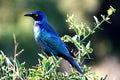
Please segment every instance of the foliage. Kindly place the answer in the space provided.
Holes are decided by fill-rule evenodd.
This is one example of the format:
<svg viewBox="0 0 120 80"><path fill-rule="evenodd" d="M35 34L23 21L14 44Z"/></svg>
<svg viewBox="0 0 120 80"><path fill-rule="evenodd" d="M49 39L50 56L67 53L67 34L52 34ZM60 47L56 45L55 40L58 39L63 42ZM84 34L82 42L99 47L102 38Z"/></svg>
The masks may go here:
<svg viewBox="0 0 120 80"><path fill-rule="evenodd" d="M61 61L61 58L57 59L57 58L53 56L51 57L44 56L43 54L39 54L40 58L38 60L39 63L35 66L32 67L34 68L26 69L25 66L25 62L21 63L17 60L17 56L23 52L24 50L17 51L18 46L18 42L17 44L16 39L14 35L14 41L15 45L14 52L14 57L12 58L8 58L7 55L6 57L2 51L1 50L0 59L0 79L3 80L17 80L15 79L24 80L50 80L48 79L55 80L75 80L105 80L107 78L107 74L105 77L99 77L95 72L91 72L91 67L87 67L85 64L83 68L84 74L80 74L71 68L71 72L72 71L69 75L67 72L63 73L61 72L57 72L57 68L58 68ZM107 16L103 15L101 15L102 19L102 21L100 21L94 16L95 21L94 26L93 28L89 27L86 23L77 24L76 20L74 15L68 16L70 15L66 16L69 18L66 21L68 22L70 26L69 29L74 30L76 34L73 36L66 35L62 37L62 40L64 40L64 42L69 42L73 43L76 47L78 51L74 53L76 57L76 60L80 66L82 63L83 62L79 60L83 58L87 55L90 60L90 56L88 56L92 53L93 49L90 47L91 41L85 42L86 38L87 38L94 33L96 29L100 28L100 25L104 22L109 22L110 18L110 14L111 16L115 10L111 5L107 12L108 14Z"/></svg>

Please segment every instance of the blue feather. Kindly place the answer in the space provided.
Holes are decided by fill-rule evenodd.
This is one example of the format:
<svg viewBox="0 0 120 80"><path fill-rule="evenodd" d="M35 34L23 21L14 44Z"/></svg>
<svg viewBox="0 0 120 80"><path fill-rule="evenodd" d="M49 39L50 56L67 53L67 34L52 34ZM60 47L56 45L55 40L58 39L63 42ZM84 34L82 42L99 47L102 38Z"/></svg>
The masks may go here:
<svg viewBox="0 0 120 80"><path fill-rule="evenodd" d="M82 74L83 74L83 70L81 68L76 62L71 55L66 47L65 43L64 43L56 32L49 24L47 20L47 18L45 14L43 12L39 11L33 11L32 13L26 14L25 15L25 16L29 16L33 18L35 20L34 29L34 34L35 40L37 43L49 57L50 56L53 54L54 56L58 56L63 58L67 60L71 65L77 69L77 71L78 71Z"/></svg>

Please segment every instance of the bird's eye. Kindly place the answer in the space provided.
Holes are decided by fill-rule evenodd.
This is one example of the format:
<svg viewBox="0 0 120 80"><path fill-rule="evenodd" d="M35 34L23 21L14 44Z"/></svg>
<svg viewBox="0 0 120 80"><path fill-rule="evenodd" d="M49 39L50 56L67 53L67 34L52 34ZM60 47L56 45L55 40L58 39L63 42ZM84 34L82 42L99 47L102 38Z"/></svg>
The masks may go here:
<svg viewBox="0 0 120 80"><path fill-rule="evenodd" d="M38 14L35 14L36 17L38 17Z"/></svg>

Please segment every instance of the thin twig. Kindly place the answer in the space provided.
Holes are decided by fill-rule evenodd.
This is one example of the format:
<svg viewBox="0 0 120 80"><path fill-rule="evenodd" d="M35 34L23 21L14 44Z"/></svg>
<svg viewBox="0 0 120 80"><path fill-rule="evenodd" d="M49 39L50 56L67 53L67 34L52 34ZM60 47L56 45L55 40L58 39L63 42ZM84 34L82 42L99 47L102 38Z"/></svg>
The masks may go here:
<svg viewBox="0 0 120 80"><path fill-rule="evenodd" d="M24 50L23 48L22 50L21 50L15 55L16 57L21 54Z"/></svg>
<svg viewBox="0 0 120 80"><path fill-rule="evenodd" d="M106 76L102 79L105 80L106 80L108 76L109 75L104 75Z"/></svg>
<svg viewBox="0 0 120 80"><path fill-rule="evenodd" d="M15 73L16 77L15 76L13 80L15 80L17 78L21 79L22 80L23 80L22 77L19 76L19 74L18 69L16 72L15 65L13 65L13 64L8 57L5 56L2 50L0 51L2 55L3 56L7 59L5 60L9 70L13 71Z"/></svg>
<svg viewBox="0 0 120 80"><path fill-rule="evenodd" d="M14 62L16 62L16 56L18 44L16 41L15 33L14 35L13 33L14 45L15 45L14 48L14 55L13 59L14 57Z"/></svg>
<svg viewBox="0 0 120 80"><path fill-rule="evenodd" d="M21 53L25 50L23 49L18 52L17 51L18 45L20 44L16 41L16 37L14 33L13 35L14 43L14 58L13 56L14 60L14 71L16 74L17 75L16 78L21 78L19 79L23 80L19 75L19 71L18 67L16 63L16 57L21 54Z"/></svg>

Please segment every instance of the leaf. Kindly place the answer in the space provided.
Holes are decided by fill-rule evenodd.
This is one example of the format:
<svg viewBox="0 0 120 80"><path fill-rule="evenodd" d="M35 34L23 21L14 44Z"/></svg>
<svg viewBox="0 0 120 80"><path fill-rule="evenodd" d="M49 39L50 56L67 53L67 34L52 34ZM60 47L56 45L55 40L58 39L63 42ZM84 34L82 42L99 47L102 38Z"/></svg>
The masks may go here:
<svg viewBox="0 0 120 80"><path fill-rule="evenodd" d="M64 42L73 42L72 39L72 37L68 35L66 35L61 38Z"/></svg>
<svg viewBox="0 0 120 80"><path fill-rule="evenodd" d="M90 46L91 42L89 41L86 46L87 49L91 47Z"/></svg>
<svg viewBox="0 0 120 80"><path fill-rule="evenodd" d="M107 11L109 17L111 15L114 13L115 13L116 9L111 6L110 7Z"/></svg>
<svg viewBox="0 0 120 80"><path fill-rule="evenodd" d="M109 16L108 18L107 16L105 20L107 21L110 20Z"/></svg>
<svg viewBox="0 0 120 80"><path fill-rule="evenodd" d="M50 62L46 62L45 66L45 70L48 71L49 71L50 67Z"/></svg>
<svg viewBox="0 0 120 80"><path fill-rule="evenodd" d="M93 15L94 21L95 19L96 24L99 24L100 23L95 15L94 17ZM103 16L102 14L101 16Z"/></svg>
<svg viewBox="0 0 120 80"><path fill-rule="evenodd" d="M42 55L43 54L38 54L40 57L44 59L46 57Z"/></svg>
<svg viewBox="0 0 120 80"><path fill-rule="evenodd" d="M101 14L102 19L105 20L105 15L103 15Z"/></svg>

